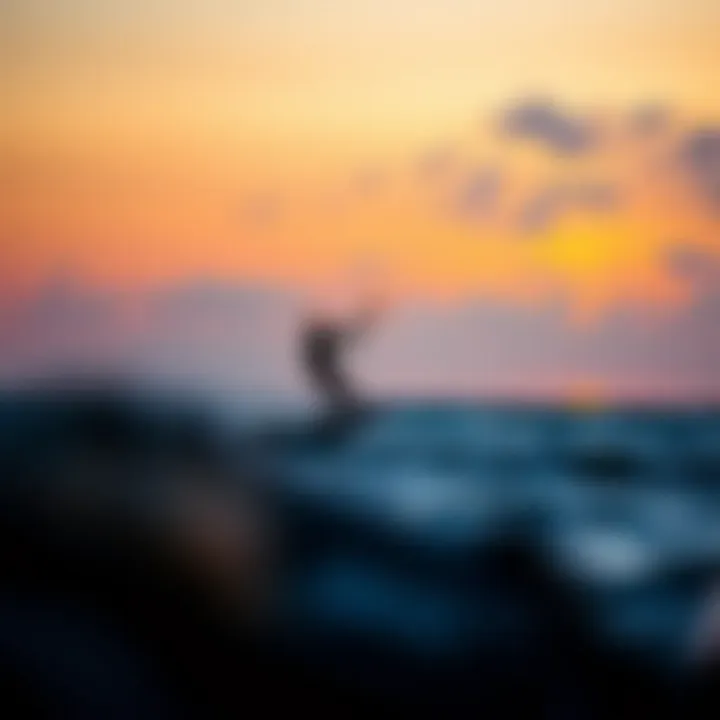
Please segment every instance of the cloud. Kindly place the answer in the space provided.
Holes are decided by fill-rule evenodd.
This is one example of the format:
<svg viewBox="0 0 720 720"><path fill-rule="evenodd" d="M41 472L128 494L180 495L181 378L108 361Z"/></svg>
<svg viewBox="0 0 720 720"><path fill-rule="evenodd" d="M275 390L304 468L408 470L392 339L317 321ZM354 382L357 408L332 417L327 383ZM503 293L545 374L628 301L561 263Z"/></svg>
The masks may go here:
<svg viewBox="0 0 720 720"><path fill-rule="evenodd" d="M215 378L220 382L230 382L248 385L288 384L288 361L294 340L298 299L294 293L265 285L242 282L226 282L208 279L192 281L161 289L144 299L144 321L136 345L134 363L152 373L174 373L191 377Z"/></svg>
<svg viewBox="0 0 720 720"><path fill-rule="evenodd" d="M669 127L671 116L669 109L665 105L655 102L649 102L638 106L629 114L628 121L628 127L631 133L635 136L643 138L651 138L659 136Z"/></svg>
<svg viewBox="0 0 720 720"><path fill-rule="evenodd" d="M701 248L691 247L686 244L677 243L666 252L664 260L666 265L674 275L692 284L697 292L707 292L714 288L720 288L720 256Z"/></svg>
<svg viewBox="0 0 720 720"><path fill-rule="evenodd" d="M451 199L451 212L454 217L467 221L476 221L488 218L496 211L501 194L503 182L501 172L497 168L488 166L474 171L462 181Z"/></svg>
<svg viewBox="0 0 720 720"><path fill-rule="evenodd" d="M588 152L595 147L599 139L597 127L586 118L576 116L564 111L550 101L539 99L528 99L520 102L506 110L500 118L500 132L509 137L535 141L559 155L580 155Z"/></svg>
<svg viewBox="0 0 720 720"><path fill-rule="evenodd" d="M563 195L559 188L552 187L541 190L526 202L519 212L518 227L520 231L526 234L544 233L556 220L564 210L565 202Z"/></svg>
<svg viewBox="0 0 720 720"><path fill-rule="evenodd" d="M613 211L617 208L621 200L618 188L608 182L591 182L579 183L568 188L569 196L572 202L577 206L586 210L600 213Z"/></svg>
<svg viewBox="0 0 720 720"><path fill-rule="evenodd" d="M436 147L427 151L421 155L417 162L417 171L420 179L432 182L444 178L450 173L457 163L457 155L455 150L449 147Z"/></svg>
<svg viewBox="0 0 720 720"><path fill-rule="evenodd" d="M520 210L517 222L518 229L525 234L533 234L545 232L553 226L564 214L577 211L596 213L608 213L614 211L620 203L620 194L617 188L610 183L604 182L581 182L581 183L553 185L540 190L525 203Z"/></svg>
<svg viewBox="0 0 720 720"><path fill-rule="evenodd" d="M352 191L363 197L371 197L376 195L384 189L388 182L387 173L381 169L376 167L365 167L355 172L350 179L350 187Z"/></svg>
<svg viewBox="0 0 720 720"><path fill-rule="evenodd" d="M78 279L53 280L16 308L12 317L5 317L0 328L0 376L6 379L67 373L108 373L209 384L248 390L263 387L285 388L293 382L292 356L299 300L293 293L276 288L239 282L199 280L156 289L146 294L120 295L108 290L91 290Z"/></svg>
<svg viewBox="0 0 720 720"><path fill-rule="evenodd" d="M570 324L570 306L556 299L520 307L501 300L472 299L455 306L409 303L390 312L367 342L358 347L355 368L362 383L381 394L443 390L509 393L535 388L550 392L566 390L573 380L591 376L619 392L648 386L676 394L720 390L720 291L716 284L703 285L683 313L649 322L646 314L621 307L598 325L579 329ZM76 280L60 289L50 286L28 300L18 319L23 331L0 345L0 367L4 378L86 368L100 357L109 366L152 381L170 380L239 398L261 394L298 396L306 387L297 358L299 299L294 293L271 286L208 279L176 284L137 299L143 310L139 323L128 323L130 297L119 300L112 292L91 291Z"/></svg>
<svg viewBox="0 0 720 720"><path fill-rule="evenodd" d="M90 288L70 273L62 272L52 277L32 295L15 302L11 312L5 312L0 325L0 370L13 369L18 372L34 373L49 364L59 367L95 365L104 364L117 350L118 331L122 324L122 309L115 293Z"/></svg>
<svg viewBox="0 0 720 720"><path fill-rule="evenodd" d="M646 314L627 307L618 309L598 325L579 329L569 323L570 309L565 303L551 300L521 307L499 301L475 300L460 306L441 308L428 305L405 308L380 329L377 339L373 341L361 366L369 383L373 382L380 392L393 392L409 381L417 392L427 392L427 388L458 389L490 394L521 393L525 389L553 393L567 391L576 382L592 376L612 394L659 394L677 397L707 397L720 394L720 336L716 331L720 318L720 292L699 296L681 315L650 322Z"/></svg>
<svg viewBox="0 0 720 720"><path fill-rule="evenodd" d="M676 156L677 165L680 171L685 177L702 201L706 203L715 210L720 210L720 126L707 126L689 131L681 140Z"/></svg>

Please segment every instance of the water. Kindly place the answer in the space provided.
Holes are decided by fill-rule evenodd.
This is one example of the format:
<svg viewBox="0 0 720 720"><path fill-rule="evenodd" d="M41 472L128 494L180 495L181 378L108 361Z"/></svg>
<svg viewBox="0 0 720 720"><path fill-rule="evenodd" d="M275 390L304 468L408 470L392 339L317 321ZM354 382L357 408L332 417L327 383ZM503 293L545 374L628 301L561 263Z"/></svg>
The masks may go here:
<svg viewBox="0 0 720 720"><path fill-rule="evenodd" d="M533 407L499 407L419 403L385 407L338 446L322 449L300 442L273 458L280 491L301 526L299 537L313 536L287 598L288 631L325 639L341 662L370 641L415 655L446 658L531 641L527 615L534 614L533 585L509 587L506 577L486 568L496 554L509 547L525 547L554 584L569 592L592 637L604 647L658 668L680 668L687 657L692 629L720 561L720 414L696 410L613 410L585 412Z"/></svg>
<svg viewBox="0 0 720 720"><path fill-rule="evenodd" d="M187 412L184 403L120 394L116 397L49 399L42 395L4 399L0 404L0 455L6 470L2 484L4 518L53 541L52 531L65 538L71 567L97 544L101 557L109 522L112 548L144 527L140 552L158 542L175 551L181 567L196 568L193 549L162 533L177 487L195 477L199 498L205 490L231 511L239 508L232 494L248 482L261 484L281 530L280 568L272 596L272 629L263 639L289 678L318 678L316 701L336 687L417 703L467 701L482 710L489 691L521 696L533 688L560 705L559 716L594 716L576 710L595 706L597 688L620 694L624 683L646 708L638 678L662 707L666 689L689 674L689 660L703 608L720 574L720 412L704 409L616 409L582 412L555 407L438 402L393 403L378 407L353 429L328 440L306 416L280 419ZM208 516L190 503L188 519L199 523L201 548L209 525L226 513ZM196 673L203 673L203 657L191 658ZM221 542L221 557L234 556ZM224 603L231 626L237 619Z"/></svg>

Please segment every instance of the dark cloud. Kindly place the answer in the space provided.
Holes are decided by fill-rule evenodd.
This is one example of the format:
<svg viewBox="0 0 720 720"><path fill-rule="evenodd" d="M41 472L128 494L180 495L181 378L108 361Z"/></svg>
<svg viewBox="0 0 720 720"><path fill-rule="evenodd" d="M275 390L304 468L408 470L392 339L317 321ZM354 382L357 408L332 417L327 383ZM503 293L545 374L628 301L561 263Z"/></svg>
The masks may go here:
<svg viewBox="0 0 720 720"><path fill-rule="evenodd" d="M529 99L520 102L505 111L500 120L500 131L508 137L537 141L559 155L580 155L593 149L598 141L598 130L589 119L571 114L563 110L550 101L539 99Z"/></svg>
<svg viewBox="0 0 720 720"><path fill-rule="evenodd" d="M502 190L502 176L500 170L494 167L486 167L475 171L465 178L456 191L451 200L451 211L454 217L467 221L476 221L488 218L496 211Z"/></svg>
<svg viewBox="0 0 720 720"><path fill-rule="evenodd" d="M687 133L681 141L677 152L676 159L680 171L687 179L700 198L714 209L720 212L720 126L708 126L695 129Z"/></svg>
<svg viewBox="0 0 720 720"><path fill-rule="evenodd" d="M596 213L608 213L614 211L620 203L620 193L616 187L607 182L584 182L575 184L555 185L541 189L524 204L519 213L518 226L521 231L528 234L540 233L546 231L566 213L577 211Z"/></svg>

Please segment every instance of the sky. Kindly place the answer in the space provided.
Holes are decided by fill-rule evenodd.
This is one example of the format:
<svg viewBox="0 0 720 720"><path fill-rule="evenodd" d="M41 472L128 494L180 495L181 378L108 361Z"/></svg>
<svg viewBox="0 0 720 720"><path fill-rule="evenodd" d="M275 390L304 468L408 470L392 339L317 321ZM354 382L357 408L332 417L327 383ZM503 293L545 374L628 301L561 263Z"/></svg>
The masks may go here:
<svg viewBox="0 0 720 720"><path fill-rule="evenodd" d="M97 365L186 378L243 390L289 390L302 383L293 364L294 327L308 303L371 291L385 296L392 308L382 330L357 363L366 383L378 391L529 394L720 397L720 98L715 89L720 60L720 4L712 0L486 1L157 0L6 0L0 7L0 94L0 380Z"/></svg>

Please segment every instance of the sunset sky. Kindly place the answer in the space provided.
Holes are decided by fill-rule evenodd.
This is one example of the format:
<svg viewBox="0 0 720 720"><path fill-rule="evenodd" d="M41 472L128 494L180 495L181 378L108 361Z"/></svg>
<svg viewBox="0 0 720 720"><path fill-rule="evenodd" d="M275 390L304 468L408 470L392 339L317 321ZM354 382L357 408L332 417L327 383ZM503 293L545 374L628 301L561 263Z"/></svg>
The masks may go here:
<svg viewBox="0 0 720 720"><path fill-rule="evenodd" d="M289 387L288 338L298 307L345 284L371 285L392 299L395 309L364 365L369 384L417 391L563 393L589 387L604 395L720 397L720 93L720 4L715 0L508 0L502 4L476 0L204 0L8 0L0 5L0 53L3 111L0 121L0 371L3 379L96 361L185 373L246 387Z"/></svg>

